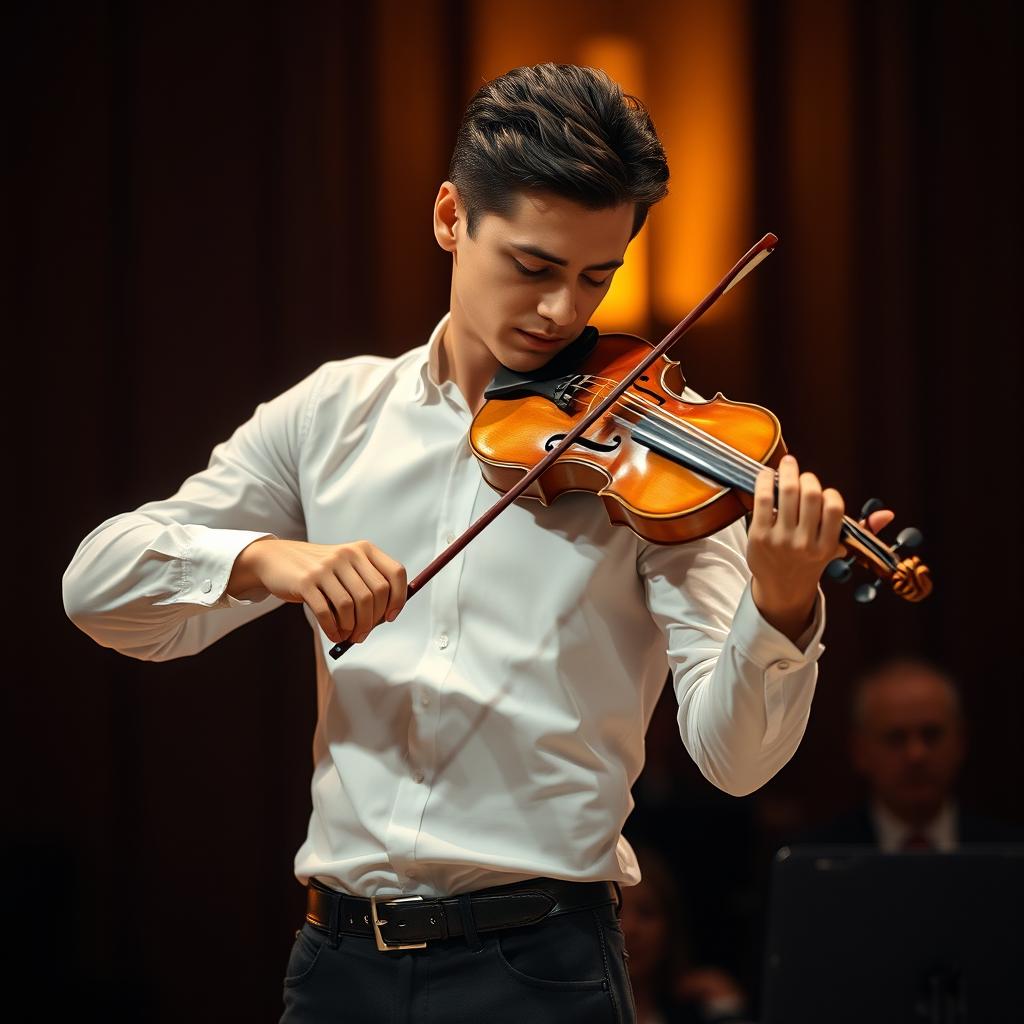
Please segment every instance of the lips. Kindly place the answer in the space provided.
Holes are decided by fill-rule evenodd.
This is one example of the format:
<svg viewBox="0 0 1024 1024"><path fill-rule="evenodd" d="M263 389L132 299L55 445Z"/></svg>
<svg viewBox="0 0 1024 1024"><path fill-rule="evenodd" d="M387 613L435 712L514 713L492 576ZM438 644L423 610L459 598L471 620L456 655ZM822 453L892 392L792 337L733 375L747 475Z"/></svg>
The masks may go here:
<svg viewBox="0 0 1024 1024"><path fill-rule="evenodd" d="M552 343L564 340L566 340L560 336L552 336L536 333L522 329L518 329L522 333L538 341L548 343Z"/></svg>

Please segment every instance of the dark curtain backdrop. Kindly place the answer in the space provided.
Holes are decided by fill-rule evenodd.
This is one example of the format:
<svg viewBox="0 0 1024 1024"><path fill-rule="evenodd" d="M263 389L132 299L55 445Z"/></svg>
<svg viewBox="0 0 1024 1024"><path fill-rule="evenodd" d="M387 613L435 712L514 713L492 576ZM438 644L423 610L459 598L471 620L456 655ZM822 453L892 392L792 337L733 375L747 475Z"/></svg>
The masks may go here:
<svg viewBox="0 0 1024 1024"><path fill-rule="evenodd" d="M285 958L304 906L291 864L306 827L315 687L308 629L297 606L283 608L193 658L158 665L136 662L96 646L64 617L59 581L80 540L106 517L171 493L254 408L327 360L365 351L393 355L419 343L447 307L449 264L430 234L430 209L466 99L476 6L439 0L426 5L26 3L4 14L7 180L3 237L10 452L15 469L8 493L9 607L4 868L17 956L12 985L29 991L42 1012L73 1008L79 1020L276 1020ZM761 792L738 801L715 792L665 733L674 708L662 702L648 768L668 778L701 833L678 821L680 846L728 863L733 835L742 835L761 865L786 829L840 809L859 794L843 751L847 695L856 672L877 656L904 651L929 654L962 680L973 740L961 797L983 813L1024 821L1018 638L1021 630L1018 452L1020 163L1016 142L1020 48L1013 4L788 2L745 5L752 46L756 235L773 229L783 244L747 283L755 302L742 362L710 332L689 337L679 357L694 388L759 402L778 412L789 445L855 506L877 494L923 531L936 594L914 608L885 593L866 609L830 585L825 657L808 733L793 761ZM605 3L595 9L628 33L626 17ZM740 890L720 898L735 908L757 896Z"/></svg>

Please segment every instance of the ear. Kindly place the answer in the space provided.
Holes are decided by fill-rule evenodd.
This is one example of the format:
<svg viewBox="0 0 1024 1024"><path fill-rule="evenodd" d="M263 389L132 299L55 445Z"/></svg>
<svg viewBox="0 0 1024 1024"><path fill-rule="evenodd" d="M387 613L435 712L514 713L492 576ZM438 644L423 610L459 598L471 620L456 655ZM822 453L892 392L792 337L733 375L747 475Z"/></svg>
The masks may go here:
<svg viewBox="0 0 1024 1024"><path fill-rule="evenodd" d="M464 212L457 188L451 181L444 181L441 185L435 201L433 218L434 234L439 245L444 251L455 253L465 227Z"/></svg>

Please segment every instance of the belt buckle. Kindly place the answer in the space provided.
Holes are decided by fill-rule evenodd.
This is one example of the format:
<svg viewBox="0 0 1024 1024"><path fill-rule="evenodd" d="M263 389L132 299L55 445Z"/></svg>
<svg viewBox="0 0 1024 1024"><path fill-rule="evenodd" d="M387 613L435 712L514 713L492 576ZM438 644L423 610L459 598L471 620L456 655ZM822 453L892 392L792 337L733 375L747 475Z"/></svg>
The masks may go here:
<svg viewBox="0 0 1024 1024"><path fill-rule="evenodd" d="M374 933L377 949L381 951L385 951L426 948L428 942L410 943L388 943L384 940L380 931L380 926L387 924L387 918L379 918L377 912L378 896L370 896L371 908L371 921ZM379 902L385 906L394 904L417 901L423 903L424 897L420 895L394 898L382 898Z"/></svg>

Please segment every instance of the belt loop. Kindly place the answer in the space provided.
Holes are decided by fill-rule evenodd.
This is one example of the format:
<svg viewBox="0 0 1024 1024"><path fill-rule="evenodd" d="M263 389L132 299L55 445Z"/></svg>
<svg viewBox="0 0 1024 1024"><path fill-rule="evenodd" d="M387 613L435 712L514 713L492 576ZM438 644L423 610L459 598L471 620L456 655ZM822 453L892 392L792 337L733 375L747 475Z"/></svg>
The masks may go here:
<svg viewBox="0 0 1024 1024"><path fill-rule="evenodd" d="M472 952L478 952L483 948L483 944L479 937L473 915L471 894L467 892L458 895L459 909L467 944Z"/></svg>
<svg viewBox="0 0 1024 1024"><path fill-rule="evenodd" d="M617 897L616 916L621 917L621 912L623 900L621 887L619 881L612 880L612 884L614 888Z"/></svg>
<svg viewBox="0 0 1024 1024"><path fill-rule="evenodd" d="M337 949L341 941L341 924L343 896L339 891L330 900L330 911L328 925L329 932L328 939L331 949Z"/></svg>

